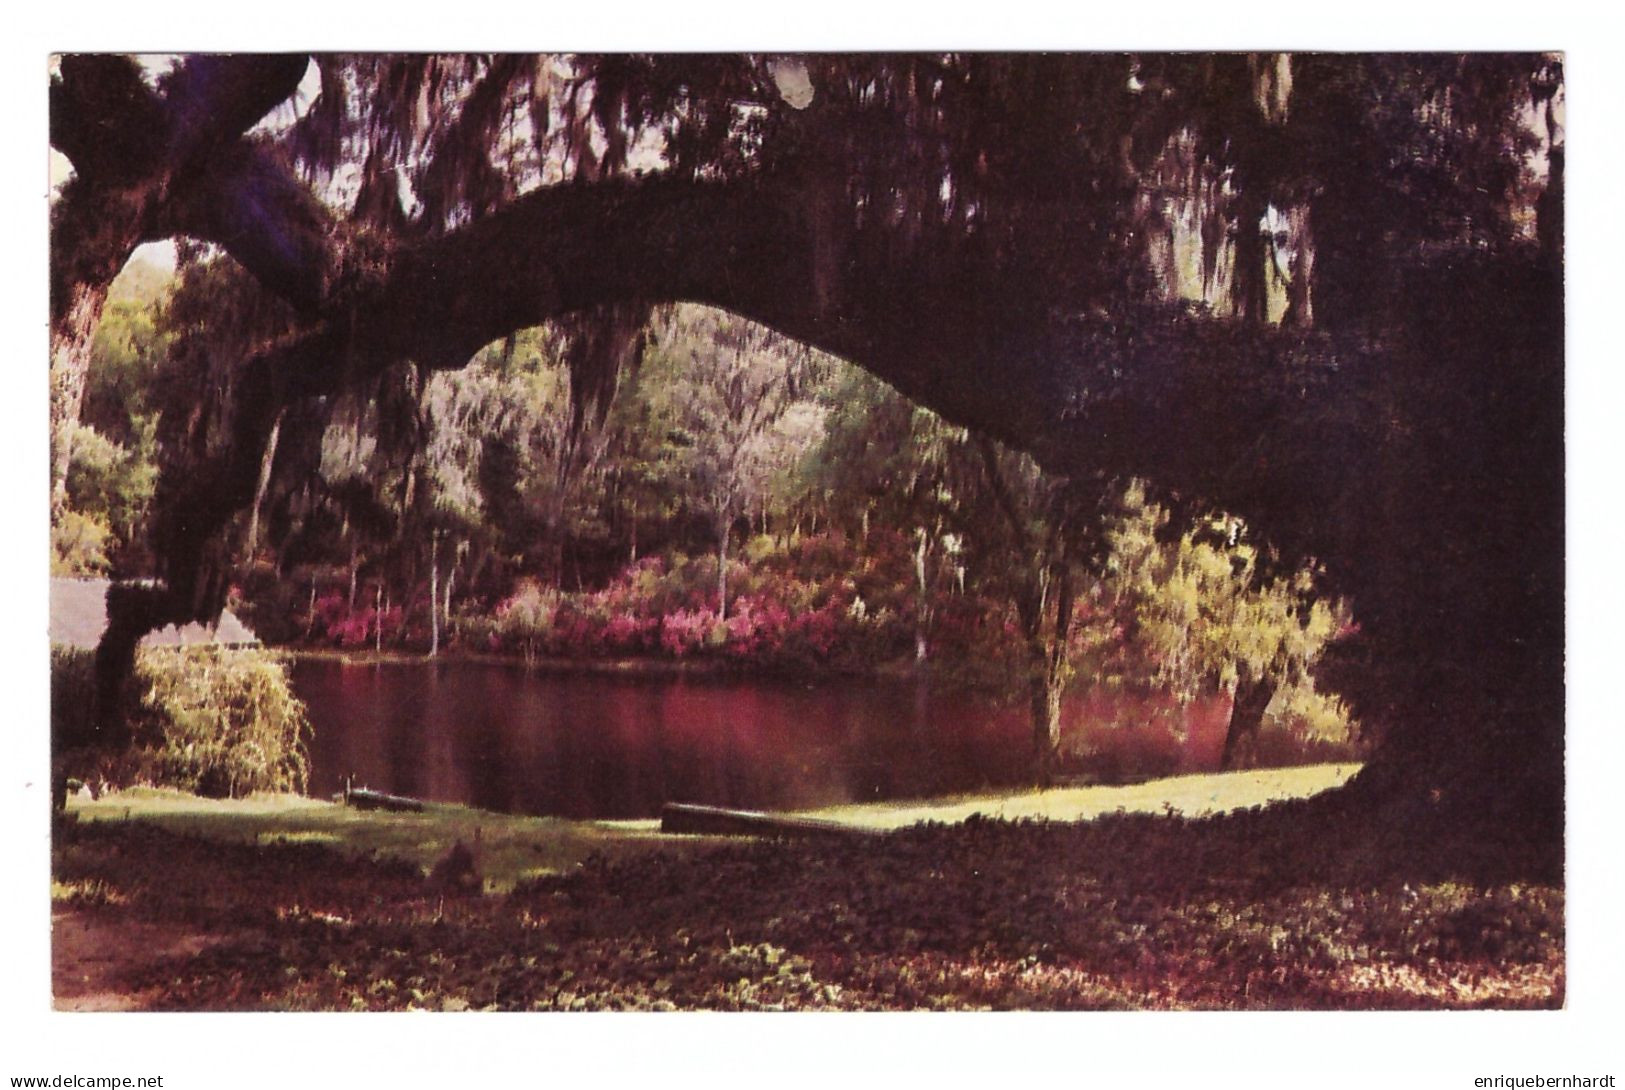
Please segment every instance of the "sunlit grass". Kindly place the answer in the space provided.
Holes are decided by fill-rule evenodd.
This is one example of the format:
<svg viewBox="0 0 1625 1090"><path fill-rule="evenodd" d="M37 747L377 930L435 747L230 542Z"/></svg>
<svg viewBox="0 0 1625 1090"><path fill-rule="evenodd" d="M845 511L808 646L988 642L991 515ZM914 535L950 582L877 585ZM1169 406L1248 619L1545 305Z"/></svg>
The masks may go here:
<svg viewBox="0 0 1625 1090"><path fill-rule="evenodd" d="M480 872L492 890L507 890L526 878L566 871L596 852L612 855L651 850L679 850L714 838L662 836L657 820L583 821L493 813L460 806L430 805L421 813L361 811L327 801L286 794L259 794L241 799L207 799L173 790L133 788L92 800L72 799L69 810L83 821L147 820L171 832L231 843L316 843L356 856L398 858L427 871L459 840L472 845L477 829L480 839ZM953 799L852 805L804 813L858 827L885 830L926 822L955 823L977 814L991 818L1075 821L1112 813L1217 813L1311 795L1346 782L1358 765L1324 765L1308 767L1180 777L1121 787L1097 786L957 797Z"/></svg>
<svg viewBox="0 0 1625 1090"><path fill-rule="evenodd" d="M51 900L55 905L80 907L87 906L119 905L125 903L128 898L100 879L76 880L63 880L53 879L51 886Z"/></svg>
<svg viewBox="0 0 1625 1090"><path fill-rule="evenodd" d="M979 813L982 817L1011 820L1038 819L1075 822L1113 813L1171 813L1194 817L1256 807L1283 800L1308 797L1345 784L1362 766L1355 764L1328 764L1303 767L1182 776L1123 786L1094 786L966 796L943 800L858 804L802 813L864 828L893 829L928 821L954 823Z"/></svg>
<svg viewBox="0 0 1625 1090"><path fill-rule="evenodd" d="M500 814L463 807L430 805L421 813L363 811L326 801L285 794L259 794L241 799L206 799L172 790L136 788L110 794L99 800L72 800L68 808L82 821L148 821L170 832L230 843L320 843L354 856L399 858L427 872L459 839L472 846L477 830L480 838L480 871L491 890L504 890L527 878L564 871L596 852L610 854L651 848L663 841L652 822L627 826Z"/></svg>

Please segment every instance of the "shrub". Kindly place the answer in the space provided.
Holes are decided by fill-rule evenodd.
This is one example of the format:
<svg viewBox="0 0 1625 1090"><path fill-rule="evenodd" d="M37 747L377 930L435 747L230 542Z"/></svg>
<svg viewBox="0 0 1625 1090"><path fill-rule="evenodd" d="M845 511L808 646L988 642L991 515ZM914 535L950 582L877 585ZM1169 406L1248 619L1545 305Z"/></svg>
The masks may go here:
<svg viewBox="0 0 1625 1090"><path fill-rule="evenodd" d="M680 657L704 648L709 634L718 621L715 612L704 607L692 610L676 610L666 615L662 620L660 632L660 646L671 656Z"/></svg>
<svg viewBox="0 0 1625 1090"><path fill-rule="evenodd" d="M403 634L411 636L403 610L399 605L392 605L380 612L368 601L352 609L343 593L332 592L316 600L311 617L311 632L321 634L331 643L347 649L362 648L379 643L399 643Z"/></svg>
<svg viewBox="0 0 1625 1090"><path fill-rule="evenodd" d="M105 575L110 568L109 551L113 541L113 531L104 519L69 509L63 511L51 532L52 543L51 574L57 577L80 577Z"/></svg>
<svg viewBox="0 0 1625 1090"><path fill-rule="evenodd" d="M1311 678L1302 683L1285 688L1275 703L1265 726L1276 728L1307 743L1317 743L1336 746L1349 744L1354 736L1347 708L1339 698L1316 691Z"/></svg>
<svg viewBox="0 0 1625 1090"><path fill-rule="evenodd" d="M51 719L54 755L61 773L119 784L143 783L177 788L215 797L237 797L257 791L304 791L308 775L307 746L310 728L304 705L294 696L281 660L270 652L257 649L230 649L214 645L189 648L147 648L140 650L123 702L132 727L132 746L120 754L93 749L92 699L95 651L55 646L51 648Z"/></svg>
<svg viewBox="0 0 1625 1090"><path fill-rule="evenodd" d="M465 648L482 652L500 652L503 648L502 636L494 614L489 615L472 606L463 606L451 618L448 636L450 642Z"/></svg>
<svg viewBox="0 0 1625 1090"><path fill-rule="evenodd" d="M531 658L545 645L554 624L560 597L557 591L544 587L533 581L527 580L522 582L514 594L495 608L495 635L504 646L523 650L527 658Z"/></svg>
<svg viewBox="0 0 1625 1090"><path fill-rule="evenodd" d="M95 654L93 650L52 644L50 651L50 719L53 750L57 752L88 743L92 737L92 698L95 684L94 667Z"/></svg>
<svg viewBox="0 0 1625 1090"><path fill-rule="evenodd" d="M310 728L304 704L293 694L283 663L269 651L204 647L144 649L137 654L136 679L140 699L132 713L135 740L128 777L213 797L239 797L257 791L304 791L308 775L307 744Z"/></svg>

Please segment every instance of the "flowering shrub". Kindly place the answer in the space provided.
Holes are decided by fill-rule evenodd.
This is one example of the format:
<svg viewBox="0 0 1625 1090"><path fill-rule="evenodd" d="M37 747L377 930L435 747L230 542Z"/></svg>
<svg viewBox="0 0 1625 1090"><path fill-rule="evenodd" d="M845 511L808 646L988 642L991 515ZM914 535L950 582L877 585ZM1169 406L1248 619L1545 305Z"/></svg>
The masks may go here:
<svg viewBox="0 0 1625 1090"><path fill-rule="evenodd" d="M334 626L348 616L350 611L344 595L338 592L334 592L315 599L310 620L311 631L330 634Z"/></svg>
<svg viewBox="0 0 1625 1090"><path fill-rule="evenodd" d="M397 642L403 632L404 616L399 606L392 606L380 612L370 603L351 610L345 595L335 592L316 599L311 618L311 632L318 633L330 643L346 648L359 648L372 645L380 641L388 643Z"/></svg>
<svg viewBox="0 0 1625 1090"><path fill-rule="evenodd" d="M658 645L660 625L660 618L636 617L624 614L618 614L611 617L599 632L598 638L603 651L616 654L635 653L652 650Z"/></svg>
<svg viewBox="0 0 1625 1090"><path fill-rule="evenodd" d="M701 608L692 610L680 609L666 615L661 622L659 641L661 649L673 657L679 657L704 650L710 644L710 634L718 625L717 614L712 610Z"/></svg>
<svg viewBox="0 0 1625 1090"><path fill-rule="evenodd" d="M702 658L757 668L861 670L914 657L919 601L910 539L894 530L877 528L859 545L837 531L774 548L768 537L749 541L749 562L730 560L728 616L721 618L716 599L717 561L715 554L647 556L628 566L601 589L569 594L526 578L492 608L465 608L444 630L449 641L479 652L578 659L651 655L674 659ZM931 659L939 665L961 661L976 663L974 684L1001 681L1016 669L1021 650L1002 606L964 594L933 594L926 634ZM333 592L316 599L309 620L310 637L345 648L364 648L378 639L427 645L427 630L421 605L408 620L396 606L378 616L370 603L350 609L345 593Z"/></svg>
<svg viewBox="0 0 1625 1090"><path fill-rule="evenodd" d="M812 652L821 657L828 657L835 649L844 614L833 601L819 609L803 613L794 618L790 625L790 634L794 639L802 641Z"/></svg>
<svg viewBox="0 0 1625 1090"><path fill-rule="evenodd" d="M865 564L857 574L848 567L861 561L843 537L815 539L775 553L759 546L754 563L729 562L730 602L726 621L716 608L717 557L648 556L629 566L601 590L567 595L526 580L498 605L485 623L461 618L453 630L458 639L481 650L578 658L648 655L676 658L704 657L759 667L872 666L877 660L901 656L910 646L914 607L907 564ZM343 613L326 599L319 604L326 626L342 632ZM856 607L860 586L866 587L873 601ZM900 590L882 585L892 577L906 580ZM890 549L907 562L901 549Z"/></svg>

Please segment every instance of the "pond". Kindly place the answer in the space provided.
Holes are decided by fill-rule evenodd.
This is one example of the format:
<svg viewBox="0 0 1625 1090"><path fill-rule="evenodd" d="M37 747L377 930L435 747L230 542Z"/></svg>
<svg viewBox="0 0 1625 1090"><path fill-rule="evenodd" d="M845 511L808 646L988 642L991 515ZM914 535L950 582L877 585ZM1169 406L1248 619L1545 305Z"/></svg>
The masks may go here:
<svg viewBox="0 0 1625 1090"><path fill-rule="evenodd" d="M539 671L498 663L461 661L359 665L302 659L292 668L295 688L308 705L313 726L311 793L321 797L341 790L347 774L358 785L438 802L462 803L497 811L585 818L652 818L668 800L752 809L791 809L961 793L1017 784L1026 770L1030 731L1024 704L1004 705L907 681L837 679L813 683L748 678Z"/></svg>

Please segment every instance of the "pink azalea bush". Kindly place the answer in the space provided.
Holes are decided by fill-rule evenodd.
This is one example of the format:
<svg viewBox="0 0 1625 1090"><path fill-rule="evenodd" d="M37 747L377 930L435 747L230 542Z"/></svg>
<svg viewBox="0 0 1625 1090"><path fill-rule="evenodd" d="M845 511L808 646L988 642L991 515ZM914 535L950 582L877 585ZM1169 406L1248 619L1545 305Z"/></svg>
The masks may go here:
<svg viewBox="0 0 1625 1090"><path fill-rule="evenodd" d="M870 543L880 546L874 555L861 555L839 534L808 539L780 552L767 552L754 563L730 562L727 617L716 606L716 557L646 557L627 567L600 590L565 595L526 580L493 609L493 624L463 624L459 630L484 650L583 658L651 655L676 659L705 658L764 668L868 665L903 654L910 645L915 605L909 586L908 552L877 532Z"/></svg>
<svg viewBox="0 0 1625 1090"><path fill-rule="evenodd" d="M648 556L626 567L600 589L568 593L526 577L495 604L465 608L443 631L443 641L487 653L579 659L637 657L719 661L757 669L863 669L913 657L920 606L909 539L896 531L875 529L860 543L837 531L801 539L781 548L762 537L729 562L727 616L717 607L717 556ZM976 661L981 672L1001 676L1015 667L1004 660L1021 651L1003 607L974 596L942 592L932 594L924 632L932 661ZM317 598L309 619L310 637L345 648L366 648L378 641L428 646L428 620L421 600L407 616L396 606L379 616L369 601L351 610L345 593L336 591Z"/></svg>
<svg viewBox="0 0 1625 1090"><path fill-rule="evenodd" d="M373 645L381 639L384 643L397 642L403 631L404 615L400 607L392 606L380 612L371 603L351 608L345 595L335 592L317 599L311 615L311 632L318 633L330 643L345 648L359 648Z"/></svg>

